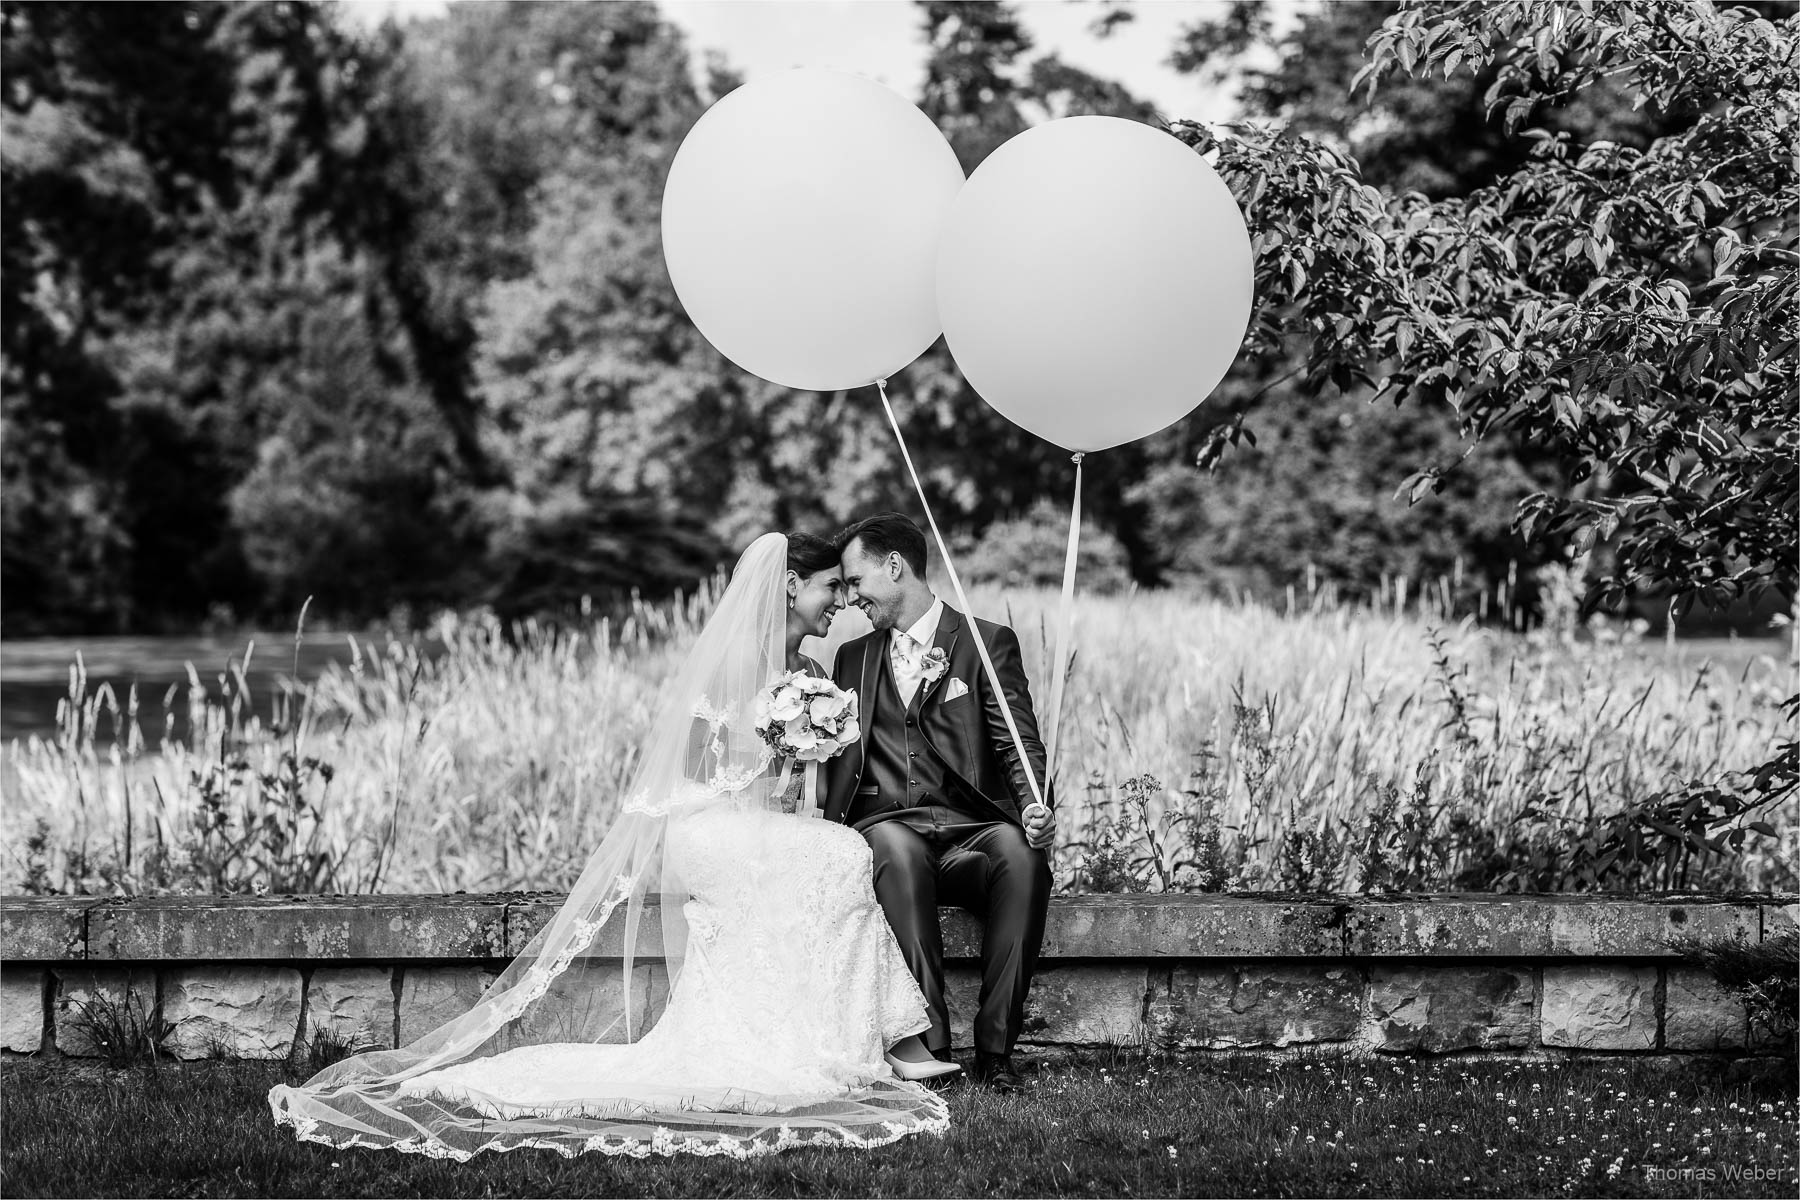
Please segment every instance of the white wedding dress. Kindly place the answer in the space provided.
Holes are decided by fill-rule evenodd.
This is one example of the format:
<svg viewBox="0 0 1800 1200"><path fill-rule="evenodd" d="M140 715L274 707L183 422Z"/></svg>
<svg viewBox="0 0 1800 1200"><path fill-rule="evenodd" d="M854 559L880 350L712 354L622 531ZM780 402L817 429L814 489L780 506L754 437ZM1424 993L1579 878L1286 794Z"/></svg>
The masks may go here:
<svg viewBox="0 0 1800 1200"><path fill-rule="evenodd" d="M847 827L780 811L717 809L671 820L666 853L692 893L685 906L688 940L682 972L664 1011L640 1041L622 1044L554 1043L531 1045L415 1077L404 1084L405 1094L442 1096L503 1118L586 1110L681 1108L779 1109L818 1104L893 1075L883 1052L900 1039L928 1028L927 1008L872 891L872 857L865 839Z"/></svg>
<svg viewBox="0 0 1800 1200"><path fill-rule="evenodd" d="M926 1004L874 896L871 852L859 833L794 811L803 774L785 775L754 727L757 694L786 671L786 538L769 533L746 550L712 616L663 692L617 816L559 910L470 1009L400 1048L368 1051L329 1066L302 1085L270 1089L272 1115L302 1138L338 1147L382 1147L462 1161L483 1150L550 1149L560 1153L758 1155L798 1145L869 1147L949 1128L944 1098L893 1073L883 1054L896 1041L929 1028Z"/></svg>

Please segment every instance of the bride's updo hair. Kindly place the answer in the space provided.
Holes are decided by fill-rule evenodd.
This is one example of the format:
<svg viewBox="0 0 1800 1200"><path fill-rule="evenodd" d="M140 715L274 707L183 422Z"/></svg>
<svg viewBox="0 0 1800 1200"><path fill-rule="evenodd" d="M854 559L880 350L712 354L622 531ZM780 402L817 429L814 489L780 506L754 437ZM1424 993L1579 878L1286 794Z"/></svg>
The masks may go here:
<svg viewBox="0 0 1800 1200"><path fill-rule="evenodd" d="M839 548L834 542L819 536L798 532L787 533L787 567L803 578L837 565L841 557Z"/></svg>

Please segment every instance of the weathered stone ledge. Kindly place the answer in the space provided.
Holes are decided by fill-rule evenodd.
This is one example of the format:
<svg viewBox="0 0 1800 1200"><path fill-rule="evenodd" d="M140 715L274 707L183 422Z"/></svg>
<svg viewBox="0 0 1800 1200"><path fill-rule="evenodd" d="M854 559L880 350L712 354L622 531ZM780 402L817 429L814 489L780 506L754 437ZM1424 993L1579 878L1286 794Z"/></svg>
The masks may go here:
<svg viewBox="0 0 1800 1200"><path fill-rule="evenodd" d="M1208 958L1494 958L1670 959L1673 935L1722 936L1757 942L1794 896L1699 897L1689 894L1643 897L1462 894L1300 896L1260 893L1229 895L1107 895L1059 897L1052 902L1043 953L1057 959ZM564 902L562 894L518 893L488 895L96 898L0 896L0 959L48 962L338 960L392 962L513 958ZM978 953L979 925L961 910L944 910L947 956L968 959ZM646 921L646 956L659 955L660 922Z"/></svg>
<svg viewBox="0 0 1800 1200"><path fill-rule="evenodd" d="M1795 896L1590 897L1455 895L1323 897L1262 895L1066 897L1055 900L1022 1040L1043 1048L1125 1044L1176 1049L1411 1054L1490 1053L1521 1057L1601 1053L1738 1055L1774 1049L1737 1000L1679 958L1670 941L1684 934L1758 942L1790 927ZM93 1055L80 1011L98 998L160 1007L176 1029L166 1044L179 1057L280 1057L302 1051L319 1031L401 1045L468 1008L559 907L560 894L475 896L92 899L0 897L0 1044L7 1052ZM944 910L950 1002L957 1045L967 1046L977 990L978 925L966 913ZM655 1012L668 991L654 941L636 964L632 985ZM654 939L661 922L642 923Z"/></svg>

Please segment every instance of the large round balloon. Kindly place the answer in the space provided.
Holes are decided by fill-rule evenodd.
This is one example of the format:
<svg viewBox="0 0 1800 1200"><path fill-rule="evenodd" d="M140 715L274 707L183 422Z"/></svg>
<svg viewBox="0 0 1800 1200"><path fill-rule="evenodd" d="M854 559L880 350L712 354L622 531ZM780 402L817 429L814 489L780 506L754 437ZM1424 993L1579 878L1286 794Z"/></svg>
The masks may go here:
<svg viewBox="0 0 1800 1200"><path fill-rule="evenodd" d="M1122 118L1083 116L1050 121L1015 136L992 153L972 174L953 207L938 248L937 299L947 343L966 379L990 405L1020 426L1070 450L1099 450L1157 432L1196 408L1228 371L1247 329L1252 299L1252 254L1244 219L1226 185L1201 157L1165 131Z"/></svg>
<svg viewBox="0 0 1800 1200"><path fill-rule="evenodd" d="M740 86L706 111L687 134L672 164L662 200L663 251L677 295L700 332L727 358L751 373L789 387L826 390L863 386L904 367L930 346L941 332L935 300L935 251L943 222L965 178L953 151L932 121L910 102L884 86L848 73L806 67Z"/></svg>

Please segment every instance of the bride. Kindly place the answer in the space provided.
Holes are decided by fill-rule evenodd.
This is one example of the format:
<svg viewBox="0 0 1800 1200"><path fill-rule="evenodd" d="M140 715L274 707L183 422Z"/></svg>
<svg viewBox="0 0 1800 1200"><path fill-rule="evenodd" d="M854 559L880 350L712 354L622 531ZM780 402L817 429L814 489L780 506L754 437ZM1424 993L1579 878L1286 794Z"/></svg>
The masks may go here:
<svg viewBox="0 0 1800 1200"><path fill-rule="evenodd" d="M757 1155L797 1145L873 1146L949 1127L945 1101L916 1081L957 1068L934 1061L917 1035L928 1028L927 1006L875 899L868 844L847 826L807 818L815 783L757 733L758 695L790 671L827 674L798 650L804 636L822 636L844 599L836 547L817 537L769 533L746 549L717 608L661 697L617 820L593 852L564 905L469 1011L401 1048L363 1053L328 1067L301 1086L276 1086L268 1095L274 1116L304 1139L339 1146L385 1147L462 1161L485 1149L549 1148L563 1153Z"/></svg>

